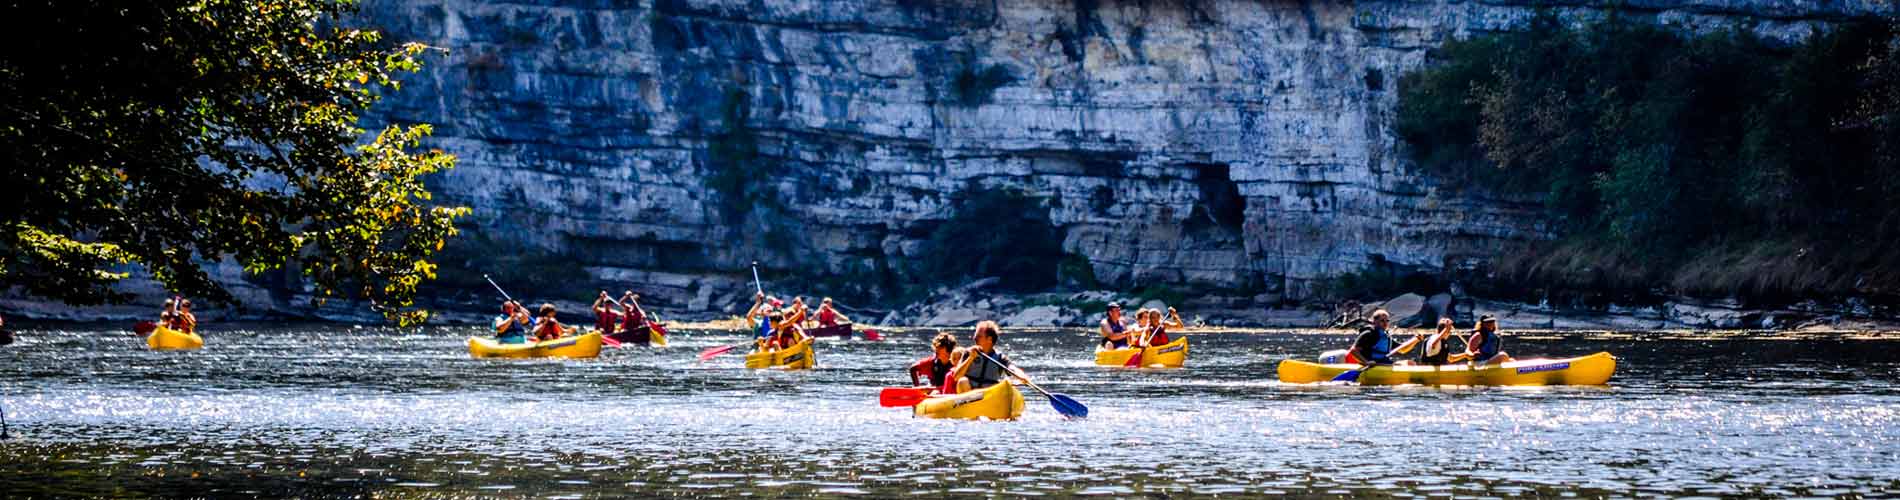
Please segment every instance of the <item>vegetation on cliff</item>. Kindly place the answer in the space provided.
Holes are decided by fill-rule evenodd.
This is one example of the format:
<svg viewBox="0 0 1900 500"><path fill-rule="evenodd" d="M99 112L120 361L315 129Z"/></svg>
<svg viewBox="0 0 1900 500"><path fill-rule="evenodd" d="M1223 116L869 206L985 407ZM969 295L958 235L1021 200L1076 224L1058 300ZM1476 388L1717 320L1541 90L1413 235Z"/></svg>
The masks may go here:
<svg viewBox="0 0 1900 500"><path fill-rule="evenodd" d="M340 19L355 7L347 0L128 2L56 0L16 2L0 8L6 27L0 49L0 155L7 160L0 177L10 196L0 197L0 287L81 305L126 299L111 286L127 276L127 265L141 266L178 293L228 301L231 295L199 265L229 258L254 274L289 267L307 278L321 295L365 299L395 319L417 323L427 314L412 308L417 286L436 275L430 258L455 231L453 221L467 209L434 206L422 179L452 166L453 155L416 149L430 127L394 125L367 136L356 118L379 100L381 90L399 88L398 74L417 70L424 45L385 43L377 32L342 27Z"/></svg>
<svg viewBox="0 0 1900 500"><path fill-rule="evenodd" d="M1900 116L1900 38L1885 24L1845 24L1789 47L1736 30L1684 36L1681 31L1615 19L1576 29L1542 16L1525 30L1452 41L1433 53L1430 65L1401 79L1398 132L1412 146L1422 167L1459 187L1540 196L1567 236L1530 254L1500 257L1498 271L1506 287L1538 286L1642 294L1658 292L1776 298L1823 295L1900 293L1900 224Z"/></svg>

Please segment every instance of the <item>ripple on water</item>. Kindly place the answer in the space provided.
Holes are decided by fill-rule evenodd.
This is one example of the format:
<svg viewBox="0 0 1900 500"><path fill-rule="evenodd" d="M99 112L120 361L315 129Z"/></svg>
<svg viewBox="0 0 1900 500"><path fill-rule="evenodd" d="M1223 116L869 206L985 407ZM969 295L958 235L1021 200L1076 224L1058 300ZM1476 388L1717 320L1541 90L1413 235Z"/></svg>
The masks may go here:
<svg viewBox="0 0 1900 500"><path fill-rule="evenodd" d="M1512 352L1572 355L1605 350L1618 353L1622 371L1610 388L1387 388L1283 385L1272 379L1274 362L1345 342L1340 335L1265 334L1197 336L1194 359L1182 370L1123 370L1093 366L1086 333L1068 330L1005 336L1005 348L1044 384L1090 405L1090 420L1063 421L1035 394L1022 421L1003 423L914 420L907 410L876 407L877 388L907 382L901 371L934 329L893 332L890 342L821 343L819 372L747 372L732 355L699 364L696 349L743 339L718 332L680 332L675 349L608 350L599 361L496 362L468 359L461 345L467 329L430 329L426 335L387 336L379 330L314 327L211 332L213 347L196 353L154 353L138 349L129 337L82 330L33 333L41 338L0 351L0 397L17 437L0 452L0 490L44 492L47 478L60 477L75 495L162 494L172 483L112 474L129 469L175 478L206 470L202 483L284 494L299 479L361 489L377 482L454 497L496 491L539 496L568 495L596 484L618 484L631 494L683 489L720 495L891 494L1358 494L1549 496L1560 494L1762 496L1894 494L1900 487L1892 450L1900 448L1900 341L1623 340L1572 336L1514 340ZM1685 352L1726 363L1674 363ZM231 478L256 476L262 487Z"/></svg>

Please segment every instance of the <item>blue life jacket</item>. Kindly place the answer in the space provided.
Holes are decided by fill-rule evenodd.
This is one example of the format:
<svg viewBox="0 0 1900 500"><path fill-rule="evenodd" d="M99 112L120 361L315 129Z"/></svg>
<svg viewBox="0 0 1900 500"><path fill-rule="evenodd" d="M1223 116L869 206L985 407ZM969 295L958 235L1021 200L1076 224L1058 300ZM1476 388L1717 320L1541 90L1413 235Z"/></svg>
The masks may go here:
<svg viewBox="0 0 1900 500"><path fill-rule="evenodd" d="M761 316L759 319L759 323L757 335L758 338L769 338L773 333L771 318L768 316Z"/></svg>
<svg viewBox="0 0 1900 500"><path fill-rule="evenodd" d="M526 343L526 339L525 335L528 330L517 324L508 323L508 330L497 331L496 336L499 343L508 344L513 344ZM498 315L493 324L493 328L498 328L509 321L508 315Z"/></svg>
<svg viewBox="0 0 1900 500"><path fill-rule="evenodd" d="M1363 361L1370 361L1383 364L1389 364L1393 362L1390 357L1390 353L1395 344L1391 338L1387 330L1380 328L1374 328L1361 335L1375 335L1370 345L1361 345L1362 341L1355 340L1355 347L1361 348L1359 355Z"/></svg>
<svg viewBox="0 0 1900 500"><path fill-rule="evenodd" d="M1501 350L1502 339L1497 332L1482 332L1478 333L1482 336L1477 351L1482 359L1478 359L1474 361L1483 362L1498 354Z"/></svg>

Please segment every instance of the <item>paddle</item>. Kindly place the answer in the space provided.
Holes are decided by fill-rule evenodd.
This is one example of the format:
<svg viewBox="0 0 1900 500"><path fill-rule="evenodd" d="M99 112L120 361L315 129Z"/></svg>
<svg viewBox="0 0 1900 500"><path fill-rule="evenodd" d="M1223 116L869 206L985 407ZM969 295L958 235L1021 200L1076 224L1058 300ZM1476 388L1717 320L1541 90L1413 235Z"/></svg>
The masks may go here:
<svg viewBox="0 0 1900 500"><path fill-rule="evenodd" d="M708 360L731 351L737 348L752 344L754 342L748 341L748 342L710 348L705 350L700 353L699 358L702 362ZM762 281L760 280L757 268L757 262L753 261L751 265L751 270L755 280L755 287L761 297L763 296ZM748 323L750 323L750 318L748 317Z"/></svg>
<svg viewBox="0 0 1900 500"><path fill-rule="evenodd" d="M1053 408L1065 417L1079 419L1087 417L1088 411L1087 407L1067 395L1059 394L1054 394L1029 381L1027 375L1018 368L999 362L988 354L976 349L968 350L982 356L991 362L1007 369L1030 387L1048 398Z"/></svg>
<svg viewBox="0 0 1900 500"><path fill-rule="evenodd" d="M508 294L487 274L483 274L484 279L509 303L516 303L516 301ZM502 338L501 332L496 332L493 336L497 338ZM528 328L526 326L522 326L524 330ZM525 333L532 333L530 332L524 332Z"/></svg>
<svg viewBox="0 0 1900 500"><path fill-rule="evenodd" d="M919 404L930 396L929 388L905 387L887 387L880 392L879 401L882 407L907 407Z"/></svg>
<svg viewBox="0 0 1900 500"><path fill-rule="evenodd" d="M509 302L515 302L501 287L486 274L482 276L495 289Z"/></svg>
<svg viewBox="0 0 1900 500"><path fill-rule="evenodd" d="M1363 364L1358 368L1346 371L1334 377L1331 381L1340 382L1356 382L1363 372L1377 365L1377 363Z"/></svg>
<svg viewBox="0 0 1900 500"><path fill-rule="evenodd" d="M881 335L877 331L873 329L865 329L863 332L866 341L882 341L883 339Z"/></svg>
<svg viewBox="0 0 1900 500"><path fill-rule="evenodd" d="M157 327L157 323L153 321L142 321L135 324L132 330L137 336L145 336L155 331Z"/></svg>
<svg viewBox="0 0 1900 500"><path fill-rule="evenodd" d="M1155 327L1151 327L1139 343L1134 346L1139 350L1125 362L1124 367L1132 368L1141 366L1142 359L1149 342L1153 339L1154 333L1159 330Z"/></svg>

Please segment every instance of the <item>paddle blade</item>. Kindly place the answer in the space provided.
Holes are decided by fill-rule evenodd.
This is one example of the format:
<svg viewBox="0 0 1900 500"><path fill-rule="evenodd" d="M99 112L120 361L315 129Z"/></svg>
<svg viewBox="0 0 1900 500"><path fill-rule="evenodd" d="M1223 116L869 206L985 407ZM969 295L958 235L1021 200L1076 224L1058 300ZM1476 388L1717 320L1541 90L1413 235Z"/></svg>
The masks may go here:
<svg viewBox="0 0 1900 500"><path fill-rule="evenodd" d="M866 341L881 341L883 340L880 334L876 331L872 329L864 329L863 332Z"/></svg>
<svg viewBox="0 0 1900 500"><path fill-rule="evenodd" d="M654 334L650 342L654 345L663 347L667 345L668 339L670 333L666 330L664 326L658 323L648 323Z"/></svg>
<svg viewBox="0 0 1900 500"><path fill-rule="evenodd" d="M882 390L879 396L880 405L884 407L908 407L917 405L929 397L930 392L926 389L909 387L889 387Z"/></svg>
<svg viewBox="0 0 1900 500"><path fill-rule="evenodd" d="M150 321L141 321L133 326L133 332L140 336L146 336L153 332L157 327L157 323Z"/></svg>
<svg viewBox="0 0 1900 500"><path fill-rule="evenodd" d="M603 336L602 339L603 344L612 347L621 347L623 343L615 339L610 336Z"/></svg>
<svg viewBox="0 0 1900 500"><path fill-rule="evenodd" d="M1359 369L1354 369L1341 373L1330 380L1337 382L1356 382L1363 371Z"/></svg>
<svg viewBox="0 0 1900 500"><path fill-rule="evenodd" d="M1125 362L1124 367L1137 367L1141 366L1142 356L1145 351L1145 348L1139 351L1138 351Z"/></svg>
<svg viewBox="0 0 1900 500"><path fill-rule="evenodd" d="M1074 419L1083 419L1087 417L1088 413L1088 408L1072 398L1064 394L1048 394L1049 400L1053 408L1059 413L1066 417Z"/></svg>
<svg viewBox="0 0 1900 500"><path fill-rule="evenodd" d="M737 348L743 344L733 344L735 345L722 346L710 348L700 353L699 358L702 361L706 361Z"/></svg>

